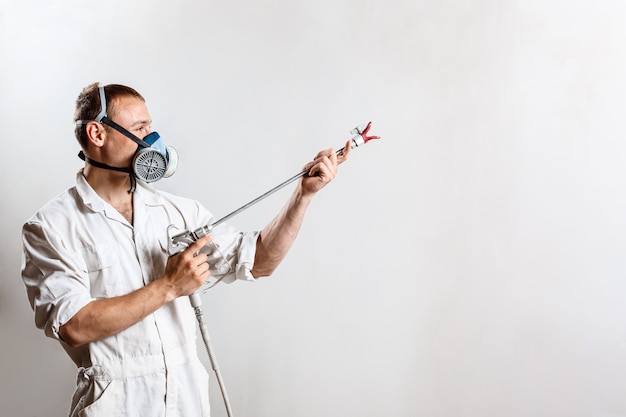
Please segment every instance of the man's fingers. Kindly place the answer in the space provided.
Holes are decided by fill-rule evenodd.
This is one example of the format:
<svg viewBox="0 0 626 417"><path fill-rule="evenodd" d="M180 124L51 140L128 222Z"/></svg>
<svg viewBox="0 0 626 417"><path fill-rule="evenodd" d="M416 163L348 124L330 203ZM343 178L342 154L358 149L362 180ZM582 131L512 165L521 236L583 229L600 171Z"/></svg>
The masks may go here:
<svg viewBox="0 0 626 417"><path fill-rule="evenodd" d="M345 146L339 155L338 154L337 160L338 164L340 164L346 161L352 149L352 141L351 139L346 142Z"/></svg>
<svg viewBox="0 0 626 417"><path fill-rule="evenodd" d="M186 250L192 253L195 254L210 242L212 241L212 236L210 235L205 235L191 244Z"/></svg>

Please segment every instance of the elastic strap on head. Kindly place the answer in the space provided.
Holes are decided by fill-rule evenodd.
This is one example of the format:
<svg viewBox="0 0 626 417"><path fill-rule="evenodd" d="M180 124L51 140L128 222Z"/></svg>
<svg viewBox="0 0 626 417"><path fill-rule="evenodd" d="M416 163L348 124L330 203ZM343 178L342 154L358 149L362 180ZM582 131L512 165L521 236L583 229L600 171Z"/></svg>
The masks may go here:
<svg viewBox="0 0 626 417"><path fill-rule="evenodd" d="M105 93L104 86L99 86L99 95L100 99L101 109L97 116L92 120L78 120L74 123L78 126L86 125L88 122L93 121L102 122L103 119L107 117L107 105Z"/></svg>
<svg viewBox="0 0 626 417"><path fill-rule="evenodd" d="M95 121L105 124L113 128L129 138L135 142L140 146L146 148L151 147L147 143L130 132L118 124L114 122L108 118L106 108L107 104L106 100L104 87L100 85L99 92L101 105L101 109L100 113L96 116Z"/></svg>
<svg viewBox="0 0 626 417"><path fill-rule="evenodd" d="M95 119L97 122L101 122L103 118L107 116L107 105L104 86L99 86L99 93L101 106L101 110Z"/></svg>

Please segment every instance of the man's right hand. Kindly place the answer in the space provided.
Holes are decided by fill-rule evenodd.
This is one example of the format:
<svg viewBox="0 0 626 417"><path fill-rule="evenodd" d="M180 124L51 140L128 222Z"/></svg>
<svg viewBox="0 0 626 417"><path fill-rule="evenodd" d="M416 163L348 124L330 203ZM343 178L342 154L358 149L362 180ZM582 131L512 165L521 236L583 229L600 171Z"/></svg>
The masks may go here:
<svg viewBox="0 0 626 417"><path fill-rule="evenodd" d="M171 299L192 294L209 279L210 275L209 265L207 262L208 255L198 251L212 241L211 235L206 235L196 241L183 251L168 258L164 274L162 278L168 285Z"/></svg>

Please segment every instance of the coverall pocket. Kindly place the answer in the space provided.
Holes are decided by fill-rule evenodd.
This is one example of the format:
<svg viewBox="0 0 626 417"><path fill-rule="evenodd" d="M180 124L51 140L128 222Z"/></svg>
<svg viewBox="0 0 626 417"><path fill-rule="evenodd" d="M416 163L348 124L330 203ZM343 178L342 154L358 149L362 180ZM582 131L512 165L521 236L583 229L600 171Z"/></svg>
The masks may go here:
<svg viewBox="0 0 626 417"><path fill-rule="evenodd" d="M90 367L88 368L80 368L77 379L77 387L74 394L70 417L92 417L109 415L113 417L116 406L116 397L117 383L111 380L96 367Z"/></svg>
<svg viewBox="0 0 626 417"><path fill-rule="evenodd" d="M103 417L120 416L120 410L118 405L120 396L118 394L120 390L121 382L114 380L110 381L104 380L94 380L92 385L93 387L93 392L92 402L89 404L90 396L81 398L81 402L84 398L86 400L82 403L87 405L82 410L78 410L77 417Z"/></svg>
<svg viewBox="0 0 626 417"><path fill-rule="evenodd" d="M100 244L93 246L89 246L82 248L81 252L86 265L88 273L96 272L110 267L117 263L118 253L117 245L105 244Z"/></svg>
<svg viewBox="0 0 626 417"><path fill-rule="evenodd" d="M120 246L119 245L107 243L82 248L82 254L88 273L90 284L90 293L93 298L105 298L127 294L136 288L137 283L134 283L129 280L116 280L112 281L104 278L115 274L118 270L120 275L125 272L120 270L122 266L119 259L122 259Z"/></svg>

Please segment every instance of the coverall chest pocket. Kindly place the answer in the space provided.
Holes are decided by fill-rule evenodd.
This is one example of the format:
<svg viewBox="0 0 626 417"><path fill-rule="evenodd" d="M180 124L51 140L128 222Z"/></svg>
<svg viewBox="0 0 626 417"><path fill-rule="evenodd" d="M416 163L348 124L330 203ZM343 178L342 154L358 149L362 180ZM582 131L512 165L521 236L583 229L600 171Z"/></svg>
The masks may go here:
<svg viewBox="0 0 626 417"><path fill-rule="evenodd" d="M113 244L99 244L93 246L83 247L82 253L89 278L91 296L95 298L103 298L126 294L130 291L131 286L127 279L127 275L124 271L119 245Z"/></svg>

